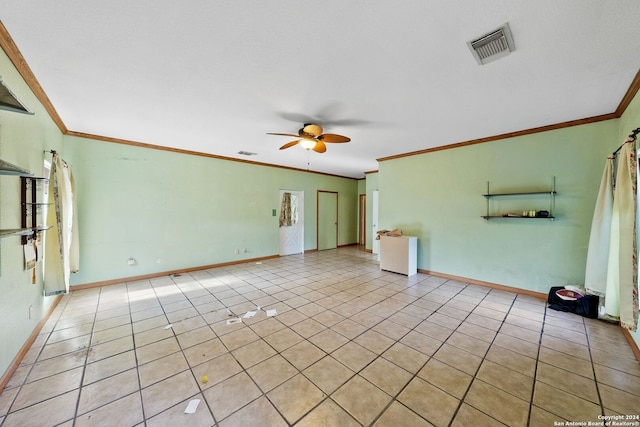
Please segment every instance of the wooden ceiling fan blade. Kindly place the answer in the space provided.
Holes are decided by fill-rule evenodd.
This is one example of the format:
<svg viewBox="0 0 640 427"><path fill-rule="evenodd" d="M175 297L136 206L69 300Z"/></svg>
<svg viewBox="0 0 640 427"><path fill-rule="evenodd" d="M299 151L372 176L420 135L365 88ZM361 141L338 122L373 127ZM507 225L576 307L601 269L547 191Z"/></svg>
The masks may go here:
<svg viewBox="0 0 640 427"><path fill-rule="evenodd" d="M321 141L317 140L316 145L312 148L314 152L322 153L326 152L327 149L325 144Z"/></svg>
<svg viewBox="0 0 640 427"><path fill-rule="evenodd" d="M350 141L350 138L345 136L334 134L323 134L318 137L318 139L324 141L322 142L335 143L345 143Z"/></svg>
<svg viewBox="0 0 640 427"><path fill-rule="evenodd" d="M299 135L286 133L268 133L266 134L273 135L284 136L299 137Z"/></svg>
<svg viewBox="0 0 640 427"><path fill-rule="evenodd" d="M300 140L294 140L280 147L280 151L281 150L292 147L300 142Z"/></svg>

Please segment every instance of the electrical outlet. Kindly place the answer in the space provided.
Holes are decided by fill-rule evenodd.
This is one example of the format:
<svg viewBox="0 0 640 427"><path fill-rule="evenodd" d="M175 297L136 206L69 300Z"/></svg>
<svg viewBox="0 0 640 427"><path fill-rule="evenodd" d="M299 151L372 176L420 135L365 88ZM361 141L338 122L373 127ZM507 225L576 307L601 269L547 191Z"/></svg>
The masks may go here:
<svg viewBox="0 0 640 427"><path fill-rule="evenodd" d="M247 253L250 251L246 248L244 248L243 251L243 253Z"/></svg>
<svg viewBox="0 0 640 427"><path fill-rule="evenodd" d="M239 249L235 249L235 254L238 255L239 253Z"/></svg>

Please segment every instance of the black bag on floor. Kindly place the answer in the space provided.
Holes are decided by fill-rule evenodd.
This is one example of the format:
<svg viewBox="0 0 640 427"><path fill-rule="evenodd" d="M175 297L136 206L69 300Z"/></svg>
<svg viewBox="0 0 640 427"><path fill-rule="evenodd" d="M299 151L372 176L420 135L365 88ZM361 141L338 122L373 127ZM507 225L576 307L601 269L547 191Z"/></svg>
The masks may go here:
<svg viewBox="0 0 640 427"><path fill-rule="evenodd" d="M567 300L563 299L556 294L557 291L565 288L563 287L552 287L549 292L548 299L549 308L559 311L571 312L589 318L598 318L598 311L599 297L594 295L586 295L576 300Z"/></svg>

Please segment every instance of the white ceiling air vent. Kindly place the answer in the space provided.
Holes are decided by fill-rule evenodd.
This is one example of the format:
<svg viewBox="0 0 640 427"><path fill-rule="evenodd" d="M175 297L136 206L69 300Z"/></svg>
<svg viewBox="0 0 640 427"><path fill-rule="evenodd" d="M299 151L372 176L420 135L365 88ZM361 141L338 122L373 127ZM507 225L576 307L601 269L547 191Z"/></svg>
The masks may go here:
<svg viewBox="0 0 640 427"><path fill-rule="evenodd" d="M22 113L29 114L33 114L26 108L22 102L18 100L11 90L7 87L0 77L0 109L5 110Z"/></svg>
<svg viewBox="0 0 640 427"><path fill-rule="evenodd" d="M475 40L466 43L468 46L479 65L483 65L507 55L516 49L513 40L508 24L506 24L498 29L482 36Z"/></svg>

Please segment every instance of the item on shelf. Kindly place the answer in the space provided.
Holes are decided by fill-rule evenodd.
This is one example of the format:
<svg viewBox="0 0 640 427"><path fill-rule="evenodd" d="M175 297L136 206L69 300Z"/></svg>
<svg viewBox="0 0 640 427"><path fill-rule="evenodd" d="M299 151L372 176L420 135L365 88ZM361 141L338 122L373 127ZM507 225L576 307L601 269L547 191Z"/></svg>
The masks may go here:
<svg viewBox="0 0 640 427"><path fill-rule="evenodd" d="M376 240L380 240L380 236L388 236L395 237L402 236L402 230L400 229L395 229L391 230L381 230L377 231L377 233Z"/></svg>
<svg viewBox="0 0 640 427"><path fill-rule="evenodd" d="M545 210L542 210L537 212L537 217L544 218L548 218L550 214L549 211Z"/></svg>

